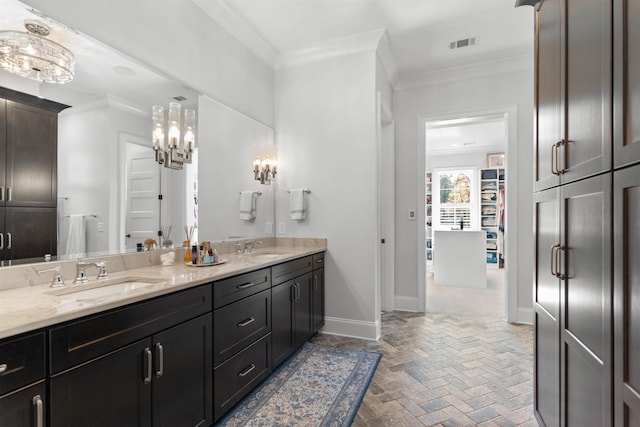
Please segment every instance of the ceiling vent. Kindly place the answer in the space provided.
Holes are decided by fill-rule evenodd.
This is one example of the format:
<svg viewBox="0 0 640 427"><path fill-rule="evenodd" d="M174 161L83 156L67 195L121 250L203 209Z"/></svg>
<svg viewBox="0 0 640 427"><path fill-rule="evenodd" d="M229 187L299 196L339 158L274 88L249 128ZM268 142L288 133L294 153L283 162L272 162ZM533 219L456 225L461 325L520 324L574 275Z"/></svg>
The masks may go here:
<svg viewBox="0 0 640 427"><path fill-rule="evenodd" d="M187 98L183 96L179 96L181 95L173 97L174 100L178 102L181 102L187 100Z"/></svg>
<svg viewBox="0 0 640 427"><path fill-rule="evenodd" d="M455 41L450 42L449 45L450 50L458 49L466 47L473 46L477 45L478 42L477 37L471 37L463 39L462 39Z"/></svg>

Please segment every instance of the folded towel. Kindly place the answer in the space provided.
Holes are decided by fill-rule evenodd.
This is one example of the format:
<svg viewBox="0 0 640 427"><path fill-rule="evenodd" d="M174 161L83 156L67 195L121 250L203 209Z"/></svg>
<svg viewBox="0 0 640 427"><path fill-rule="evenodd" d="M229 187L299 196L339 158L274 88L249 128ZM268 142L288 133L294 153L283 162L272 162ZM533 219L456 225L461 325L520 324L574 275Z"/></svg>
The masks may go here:
<svg viewBox="0 0 640 427"><path fill-rule="evenodd" d="M69 215L69 225L66 246L66 254L71 258L86 257L86 240L85 215Z"/></svg>
<svg viewBox="0 0 640 427"><path fill-rule="evenodd" d="M290 213L291 219L296 220L303 220L306 216L306 211L304 195L304 189L291 189L290 192Z"/></svg>
<svg viewBox="0 0 640 427"><path fill-rule="evenodd" d="M240 216L239 214L241 220L249 221L253 220L256 216L256 200L254 191L242 191L240 197Z"/></svg>

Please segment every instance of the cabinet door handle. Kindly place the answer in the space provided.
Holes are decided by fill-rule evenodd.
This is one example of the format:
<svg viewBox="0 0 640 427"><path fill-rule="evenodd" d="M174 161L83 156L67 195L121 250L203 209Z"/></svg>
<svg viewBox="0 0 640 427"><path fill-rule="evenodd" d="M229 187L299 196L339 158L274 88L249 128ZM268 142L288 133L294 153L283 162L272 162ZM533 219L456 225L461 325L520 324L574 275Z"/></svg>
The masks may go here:
<svg viewBox="0 0 640 427"><path fill-rule="evenodd" d="M299 298L299 285L296 281L294 284L294 301L297 301Z"/></svg>
<svg viewBox="0 0 640 427"><path fill-rule="evenodd" d="M4 234L2 233L0 233L0 250L4 249Z"/></svg>
<svg viewBox="0 0 640 427"><path fill-rule="evenodd" d="M164 372L164 351L163 347L160 343L156 343L156 348L158 355L159 361L158 366L158 370L156 370L155 376L158 378L162 377L162 376Z"/></svg>
<svg viewBox="0 0 640 427"><path fill-rule="evenodd" d="M318 259L317 261L316 259L316 263L321 263L324 261L322 259Z"/></svg>
<svg viewBox="0 0 640 427"><path fill-rule="evenodd" d="M12 233L7 233L7 249L12 249Z"/></svg>
<svg viewBox="0 0 640 427"><path fill-rule="evenodd" d="M236 286L237 289L244 289L257 285L257 284L253 282L250 282L242 284Z"/></svg>
<svg viewBox="0 0 640 427"><path fill-rule="evenodd" d="M240 372L238 374L239 377L244 377L254 370L256 368L255 364L251 364L251 365L247 367Z"/></svg>
<svg viewBox="0 0 640 427"><path fill-rule="evenodd" d="M551 161L551 170L552 174L557 175L558 175L557 168L557 143L554 143L552 146L550 159Z"/></svg>
<svg viewBox="0 0 640 427"><path fill-rule="evenodd" d="M153 362L153 356L151 351L148 347L144 349L144 350L146 358L144 359L146 362L146 366L143 367L143 371L146 371L146 375L144 378L144 382L145 384L149 384L152 380L153 372L152 366Z"/></svg>
<svg viewBox="0 0 640 427"><path fill-rule="evenodd" d="M4 187L0 187L0 201L4 201Z"/></svg>
<svg viewBox="0 0 640 427"><path fill-rule="evenodd" d="M237 326L240 327L244 327L254 322L255 320L256 319L251 317L243 321L238 323Z"/></svg>
<svg viewBox="0 0 640 427"><path fill-rule="evenodd" d="M7 187L7 202L11 202L12 200L12 191L11 187Z"/></svg>
<svg viewBox="0 0 640 427"><path fill-rule="evenodd" d="M550 251L550 271L553 276L558 277L556 262L557 264L557 256L555 255L560 245L559 244L555 244L551 246Z"/></svg>
<svg viewBox="0 0 640 427"><path fill-rule="evenodd" d="M33 397L32 401L34 406L35 412L35 426L38 427L44 427L44 420L43 403L42 399L40 395L37 395Z"/></svg>
<svg viewBox="0 0 640 427"><path fill-rule="evenodd" d="M0 374L4 373L8 369L8 365L6 364L0 364Z"/></svg>
<svg viewBox="0 0 640 427"><path fill-rule="evenodd" d="M565 246L563 245L558 245L558 249L556 252L556 266L557 276L560 280L564 280L566 277L560 270L559 265L560 267L560 252L565 250Z"/></svg>
<svg viewBox="0 0 640 427"><path fill-rule="evenodd" d="M318 277L315 273L313 276L314 280L313 289L315 291L317 291L318 287Z"/></svg>

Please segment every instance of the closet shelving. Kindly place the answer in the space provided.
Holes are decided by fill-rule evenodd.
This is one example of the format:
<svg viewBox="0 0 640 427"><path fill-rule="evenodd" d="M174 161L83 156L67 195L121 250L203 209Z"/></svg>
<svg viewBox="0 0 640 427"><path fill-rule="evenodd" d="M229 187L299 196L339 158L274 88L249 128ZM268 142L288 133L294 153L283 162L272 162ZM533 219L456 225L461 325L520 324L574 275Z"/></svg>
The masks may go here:
<svg viewBox="0 0 640 427"><path fill-rule="evenodd" d="M480 196L481 208L481 227L487 233L486 246L486 261L488 265L502 268L504 265L503 241L504 243L504 215L500 215L504 205L505 177L505 168L489 168L481 170Z"/></svg>

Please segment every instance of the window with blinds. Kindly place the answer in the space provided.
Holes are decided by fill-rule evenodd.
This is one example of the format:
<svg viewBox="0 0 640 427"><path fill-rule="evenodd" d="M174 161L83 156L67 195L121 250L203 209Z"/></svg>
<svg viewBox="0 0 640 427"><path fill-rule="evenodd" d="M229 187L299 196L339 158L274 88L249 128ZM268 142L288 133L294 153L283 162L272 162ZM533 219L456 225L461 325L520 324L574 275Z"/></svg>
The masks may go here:
<svg viewBox="0 0 640 427"><path fill-rule="evenodd" d="M435 171L435 183L434 212L433 223L435 229L449 230L459 228L462 221L465 229L469 229L477 225L475 208L476 200L474 189L475 188L476 170L473 168L458 168L454 169L441 169Z"/></svg>

